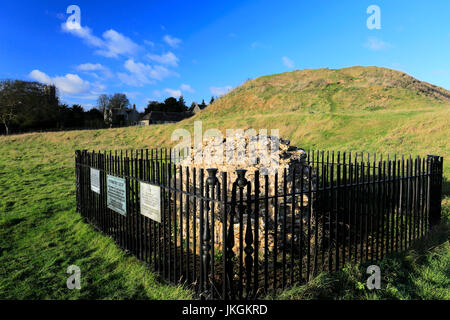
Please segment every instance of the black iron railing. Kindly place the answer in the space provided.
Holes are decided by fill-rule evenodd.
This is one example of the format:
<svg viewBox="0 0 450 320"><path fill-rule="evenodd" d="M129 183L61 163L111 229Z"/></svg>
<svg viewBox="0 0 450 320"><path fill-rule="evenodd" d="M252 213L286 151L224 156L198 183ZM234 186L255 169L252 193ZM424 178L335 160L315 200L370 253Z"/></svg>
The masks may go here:
<svg viewBox="0 0 450 320"><path fill-rule="evenodd" d="M214 168L206 170L176 165L170 149L151 150L103 152L76 151L77 210L91 224L114 239L119 246L146 263L166 281L189 285L204 299L252 299L275 290L306 282L322 271L336 271L349 262L376 261L391 253L407 249L414 241L425 236L433 225L440 221L443 157L431 156L425 158L384 158L374 155L310 151L305 161L290 168L283 168L273 175L261 175L258 170L250 175L244 168L231 172L219 172ZM151 218L141 212L141 182L159 187L159 219ZM121 204L108 203L108 176L122 178L124 182L123 212L113 207ZM96 169L97 175L92 176L91 169Z"/></svg>

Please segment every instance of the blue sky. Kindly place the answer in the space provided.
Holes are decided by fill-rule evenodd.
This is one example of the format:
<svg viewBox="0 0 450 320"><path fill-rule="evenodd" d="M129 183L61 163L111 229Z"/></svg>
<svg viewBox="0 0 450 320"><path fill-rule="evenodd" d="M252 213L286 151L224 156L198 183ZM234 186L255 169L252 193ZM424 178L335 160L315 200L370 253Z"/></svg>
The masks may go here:
<svg viewBox="0 0 450 320"><path fill-rule="evenodd" d="M363 1L280 1L117 1L79 0L65 1L48 0L44 1L0 1L0 78L34 80L57 84L63 103L81 103L87 110L95 105L98 94L124 92L139 110L143 110L149 100L162 100L170 96L183 95L188 103L220 95L254 77L306 68L339 68L357 65L375 65L401 70L419 79L450 89L450 0L423 1ZM381 29L369 29L365 23L370 15L366 11L371 4L379 6L381 13ZM67 28L67 7L77 5L81 10L80 28L74 29Z"/></svg>

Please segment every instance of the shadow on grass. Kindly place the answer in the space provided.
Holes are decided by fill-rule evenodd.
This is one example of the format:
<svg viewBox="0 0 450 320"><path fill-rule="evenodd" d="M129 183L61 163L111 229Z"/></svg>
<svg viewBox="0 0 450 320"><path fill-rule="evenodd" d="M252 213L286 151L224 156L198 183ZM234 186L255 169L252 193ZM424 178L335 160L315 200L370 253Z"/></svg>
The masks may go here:
<svg viewBox="0 0 450 320"><path fill-rule="evenodd" d="M317 299L343 299L347 300L386 299L450 299L448 284L450 257L449 242L450 230L449 215L443 217L442 224L433 228L426 238L419 240L407 251L388 255L383 260L376 262L367 262L355 265L346 265L342 270L332 273L322 273L305 285L297 286L274 295L268 295L266 299L298 300ZM381 270L381 289L371 291L367 289L366 284L367 278L366 269L371 263L379 266ZM448 211L448 205L445 209Z"/></svg>
<svg viewBox="0 0 450 320"><path fill-rule="evenodd" d="M450 197L450 181L447 177L443 177L442 190L442 194L443 198L445 198Z"/></svg>

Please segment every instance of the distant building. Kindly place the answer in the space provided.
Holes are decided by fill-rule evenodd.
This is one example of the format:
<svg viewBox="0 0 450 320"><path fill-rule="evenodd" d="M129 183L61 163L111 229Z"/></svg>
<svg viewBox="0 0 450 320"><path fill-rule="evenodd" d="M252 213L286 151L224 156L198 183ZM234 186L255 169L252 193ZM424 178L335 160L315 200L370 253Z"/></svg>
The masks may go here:
<svg viewBox="0 0 450 320"><path fill-rule="evenodd" d="M126 121L127 121L129 125L136 125L138 124L140 119L140 116L139 111L138 113L135 107L134 108L125 110L126 114Z"/></svg>
<svg viewBox="0 0 450 320"><path fill-rule="evenodd" d="M202 104L203 105L198 105L195 101L188 110L188 111L194 113L192 114L196 114L198 113L202 110L206 108L206 105Z"/></svg>
<svg viewBox="0 0 450 320"><path fill-rule="evenodd" d="M105 110L104 117L106 121L113 125L137 125L140 119L140 115L137 111L135 105L133 105L133 108L114 108Z"/></svg>
<svg viewBox="0 0 450 320"><path fill-rule="evenodd" d="M147 114L140 120L138 124L143 126L148 125L154 124L158 124L175 123L183 120L192 116L193 116L193 113L188 111L189 112L169 112L151 111L151 112Z"/></svg>

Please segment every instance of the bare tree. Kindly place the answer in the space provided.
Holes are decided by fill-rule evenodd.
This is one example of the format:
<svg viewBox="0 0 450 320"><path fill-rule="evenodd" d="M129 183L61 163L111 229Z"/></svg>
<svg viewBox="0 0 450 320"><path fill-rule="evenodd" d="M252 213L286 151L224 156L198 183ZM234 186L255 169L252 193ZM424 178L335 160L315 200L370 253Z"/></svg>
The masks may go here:
<svg viewBox="0 0 450 320"><path fill-rule="evenodd" d="M110 104L111 96L105 95L107 94L101 94L97 100L97 107L103 114L104 119L105 123L111 127L112 125L112 114L110 111Z"/></svg>
<svg viewBox="0 0 450 320"><path fill-rule="evenodd" d="M9 80L0 82L0 120L5 127L6 136L9 134L9 126L11 122L17 117L16 111L15 104L21 104L21 101L16 101L16 98L14 94L14 82Z"/></svg>
<svg viewBox="0 0 450 320"><path fill-rule="evenodd" d="M17 115L16 114L14 106L8 105L1 105L0 108L0 120L3 124L5 127L6 135L10 134L9 133L9 125L11 121L15 119Z"/></svg>
<svg viewBox="0 0 450 320"><path fill-rule="evenodd" d="M116 115L117 110L121 110L125 108L129 107L130 103L126 95L122 93L115 93L113 96L104 94L100 95L97 101L97 106L99 110L103 111L105 123L111 127L113 126L114 122L117 122L117 113Z"/></svg>
<svg viewBox="0 0 450 320"><path fill-rule="evenodd" d="M131 104L130 103L126 95L121 93L115 93L110 99L110 107L113 108L118 109L122 109L127 107Z"/></svg>
<svg viewBox="0 0 450 320"><path fill-rule="evenodd" d="M99 96L97 100L97 106L98 110L99 110L104 113L107 108L108 108L110 101L111 97L105 94L103 94Z"/></svg>

